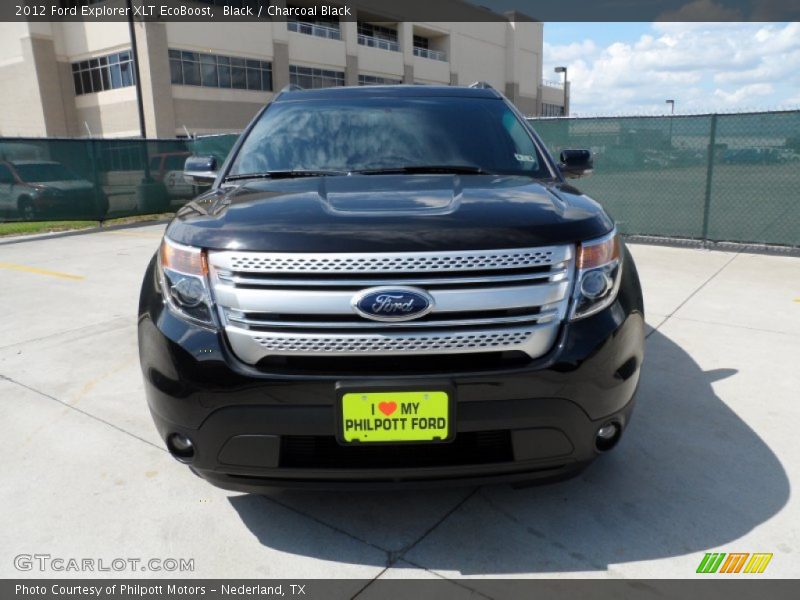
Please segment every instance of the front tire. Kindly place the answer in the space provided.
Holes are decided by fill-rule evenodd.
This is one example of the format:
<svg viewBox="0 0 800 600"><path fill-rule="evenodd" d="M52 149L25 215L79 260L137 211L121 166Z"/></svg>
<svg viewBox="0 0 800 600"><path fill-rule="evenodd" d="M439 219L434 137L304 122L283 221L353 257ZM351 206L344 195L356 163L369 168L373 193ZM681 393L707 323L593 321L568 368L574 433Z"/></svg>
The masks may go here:
<svg viewBox="0 0 800 600"><path fill-rule="evenodd" d="M32 199L26 196L19 199L18 204L18 213L22 220L29 221L35 220L38 215Z"/></svg>

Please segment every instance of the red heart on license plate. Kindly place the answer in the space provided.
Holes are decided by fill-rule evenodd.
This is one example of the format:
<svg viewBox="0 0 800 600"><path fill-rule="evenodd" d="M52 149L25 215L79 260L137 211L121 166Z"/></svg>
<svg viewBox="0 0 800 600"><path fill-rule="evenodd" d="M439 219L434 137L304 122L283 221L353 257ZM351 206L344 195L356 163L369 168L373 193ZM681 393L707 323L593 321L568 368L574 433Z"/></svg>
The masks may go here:
<svg viewBox="0 0 800 600"><path fill-rule="evenodd" d="M378 407L381 412L388 416L392 414L397 408L397 403L393 401L391 402L383 402L379 403Z"/></svg>

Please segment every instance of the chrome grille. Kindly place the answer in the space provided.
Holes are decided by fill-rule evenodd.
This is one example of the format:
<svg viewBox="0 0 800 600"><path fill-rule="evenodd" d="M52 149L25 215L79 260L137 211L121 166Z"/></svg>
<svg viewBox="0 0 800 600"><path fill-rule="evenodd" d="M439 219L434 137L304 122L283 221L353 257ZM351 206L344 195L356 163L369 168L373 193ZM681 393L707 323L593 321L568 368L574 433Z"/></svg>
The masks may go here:
<svg viewBox="0 0 800 600"><path fill-rule="evenodd" d="M574 265L574 247L567 245L536 248L433 253L355 254L284 254L229 251L209 252L210 277L215 301L229 341L238 357L251 365L270 356L360 356L397 354L412 355L520 351L534 357L544 354L553 345L561 322L566 314ZM434 310L419 319L388 324L367 319L354 312L351 299L366 287L412 285L424 289L434 300Z"/></svg>

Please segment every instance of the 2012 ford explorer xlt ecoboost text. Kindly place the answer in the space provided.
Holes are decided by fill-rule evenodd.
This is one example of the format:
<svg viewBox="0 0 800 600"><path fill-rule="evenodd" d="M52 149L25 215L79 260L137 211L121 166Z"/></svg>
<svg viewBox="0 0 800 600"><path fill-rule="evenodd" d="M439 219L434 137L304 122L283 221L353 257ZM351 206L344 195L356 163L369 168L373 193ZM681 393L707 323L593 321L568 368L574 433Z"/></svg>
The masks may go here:
<svg viewBox="0 0 800 600"><path fill-rule="evenodd" d="M643 356L644 324L641 290L633 260L604 209L564 180L591 170L590 152L566 149L556 164L527 122L501 94L484 85L471 87L396 86L283 91L255 118L221 167L212 157L188 158L185 172L195 183L214 181L210 190L182 208L167 228L160 250L147 268L141 295L138 326L140 355L149 405L159 433L174 457L217 486L255 492L267 486L290 487L388 486L558 479L575 473L615 445L630 419Z"/></svg>

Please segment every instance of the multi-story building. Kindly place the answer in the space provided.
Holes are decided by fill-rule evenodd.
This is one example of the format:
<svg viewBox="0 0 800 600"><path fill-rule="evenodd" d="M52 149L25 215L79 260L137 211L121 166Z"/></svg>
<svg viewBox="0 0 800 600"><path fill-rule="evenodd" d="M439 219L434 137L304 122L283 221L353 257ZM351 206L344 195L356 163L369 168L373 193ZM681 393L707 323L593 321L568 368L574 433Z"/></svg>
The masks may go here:
<svg viewBox="0 0 800 600"><path fill-rule="evenodd" d="M146 137L171 137L192 134L240 130L273 95L291 82L305 88L344 85L397 84L431 84L464 85L483 80L504 93L526 115L563 114L568 97L562 86L542 79L543 24L518 13L488 17L487 10L455 0L436 0L458 4L459 14L473 10L473 22L408 22L399 15L377 14L356 8L351 19L292 17L233 23L149 21L134 23ZM128 22L29 22L0 24L0 81L1 87L0 136L86 136L123 137L140 135L132 46ZM285 8L285 0L272 3Z"/></svg>

